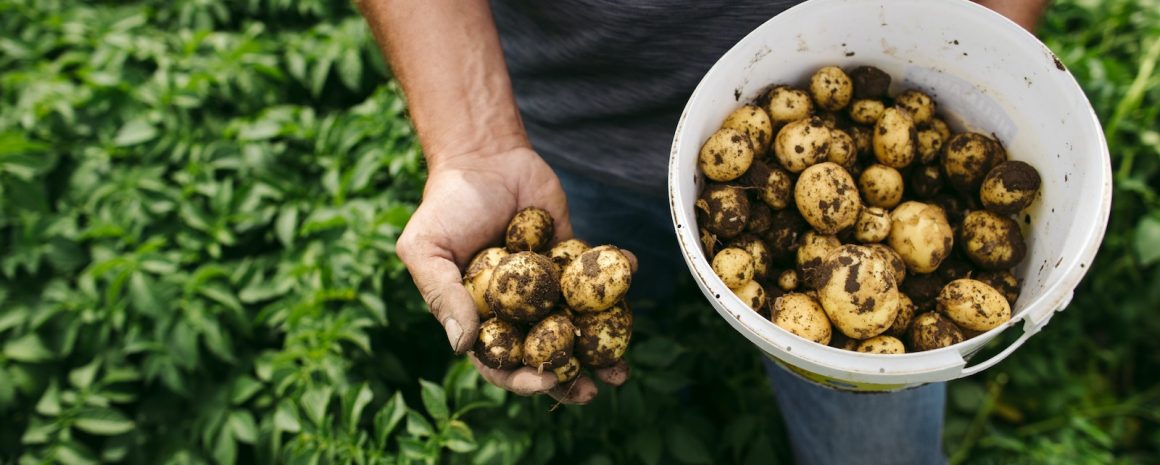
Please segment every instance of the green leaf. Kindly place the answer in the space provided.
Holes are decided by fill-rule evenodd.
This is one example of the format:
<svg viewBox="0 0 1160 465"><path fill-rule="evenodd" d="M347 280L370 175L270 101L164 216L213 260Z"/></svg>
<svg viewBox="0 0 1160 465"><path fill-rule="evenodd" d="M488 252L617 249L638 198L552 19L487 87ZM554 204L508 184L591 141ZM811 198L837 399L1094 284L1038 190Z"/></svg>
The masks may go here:
<svg viewBox="0 0 1160 465"><path fill-rule="evenodd" d="M471 429L464 423L458 420L454 420L449 423L448 428L445 432L444 446L455 452L461 453L465 453L473 451L478 447Z"/></svg>
<svg viewBox="0 0 1160 465"><path fill-rule="evenodd" d="M60 390L55 380L53 380L41 396L35 407L35 411L40 414L49 417L54 417L60 414L61 410L60 397Z"/></svg>
<svg viewBox="0 0 1160 465"><path fill-rule="evenodd" d="M238 139L242 141L252 141L272 139L280 134L282 130L282 124L273 120L266 119L256 121L252 124L243 126L238 135Z"/></svg>
<svg viewBox="0 0 1160 465"><path fill-rule="evenodd" d="M157 128L151 123L142 119L135 119L122 126L114 138L113 144L117 146L129 146L139 144L150 140L156 137L158 133Z"/></svg>
<svg viewBox="0 0 1160 465"><path fill-rule="evenodd" d="M140 272L133 272L129 280L130 303L140 312L147 314L154 314L166 308L159 301L154 291L154 285L151 278Z"/></svg>
<svg viewBox="0 0 1160 465"><path fill-rule="evenodd" d="M439 385L428 381L420 379L422 401L428 413L437 421L441 422L446 421L449 417L449 411L444 389Z"/></svg>
<svg viewBox="0 0 1160 465"><path fill-rule="evenodd" d="M365 382L356 388L352 388L348 393L346 397L349 401L343 403L347 404L344 409L344 414L348 430L352 431L356 430L361 419L363 411L368 404L372 401L374 396L368 385Z"/></svg>
<svg viewBox="0 0 1160 465"><path fill-rule="evenodd" d="M363 71L362 61L357 48L348 48L343 54L338 63L339 76L345 86L352 91L358 91Z"/></svg>
<svg viewBox="0 0 1160 465"><path fill-rule="evenodd" d="M76 428L94 435L107 436L112 436L127 433L135 428L135 423L116 410L108 408L94 408L84 408L77 413L73 424Z"/></svg>
<svg viewBox="0 0 1160 465"><path fill-rule="evenodd" d="M685 351L671 339L657 336L646 340L635 346L631 352L633 359L643 365L660 368L668 367Z"/></svg>
<svg viewBox="0 0 1160 465"><path fill-rule="evenodd" d="M1160 261L1160 218L1153 216L1147 216L1142 218L1136 228L1135 237L1135 247L1137 254L1140 258L1141 266L1149 266L1156 262Z"/></svg>
<svg viewBox="0 0 1160 465"><path fill-rule="evenodd" d="M661 436L657 429L653 428L644 428L636 432L631 442L631 448L645 465L655 465L660 463L663 446L663 441Z"/></svg>
<svg viewBox="0 0 1160 465"><path fill-rule="evenodd" d="M34 416L21 437L21 443L26 445L39 444L44 444L49 442L53 434L57 432L59 423L55 421L46 421Z"/></svg>
<svg viewBox="0 0 1160 465"><path fill-rule="evenodd" d="M237 445L235 439L228 429L223 428L218 435L212 453L214 458L219 464L226 465L232 465L236 462L237 456Z"/></svg>
<svg viewBox="0 0 1160 465"><path fill-rule="evenodd" d="M295 206L287 205L282 207L277 218L275 226L275 232L279 241L286 247L293 245L296 234L299 214L299 210Z"/></svg>
<svg viewBox="0 0 1160 465"><path fill-rule="evenodd" d="M251 413L245 410L235 410L230 413L227 422L228 427L233 433L234 438L243 443L249 444L253 444L257 441L258 435L258 427Z"/></svg>
<svg viewBox="0 0 1160 465"><path fill-rule="evenodd" d="M239 405L247 401L263 388L263 384L257 380L250 376L242 375L235 379L231 391L230 397L232 405Z"/></svg>
<svg viewBox="0 0 1160 465"><path fill-rule="evenodd" d="M292 433L296 433L301 430L301 426L297 410L292 402L284 401L279 404L274 416L274 425L280 431Z"/></svg>
<svg viewBox="0 0 1160 465"><path fill-rule="evenodd" d="M712 459L708 452L707 448L699 437L693 435L684 425L677 423L669 427L667 431L668 450L680 463L695 464L712 463Z"/></svg>
<svg viewBox="0 0 1160 465"><path fill-rule="evenodd" d="M49 361L54 358L54 354L47 348L39 336L35 333L28 333L23 336L10 340L4 344L3 353L5 357L15 361L30 363L37 363Z"/></svg>
<svg viewBox="0 0 1160 465"><path fill-rule="evenodd" d="M97 457L84 445L74 441L68 441L55 447L55 457L58 462L64 465L94 465L99 463Z"/></svg>
<svg viewBox="0 0 1160 465"><path fill-rule="evenodd" d="M305 392L302 396L300 401L302 408L305 413L307 418L315 425L324 425L327 407L330 402L334 387L328 386L311 388Z"/></svg>
<svg viewBox="0 0 1160 465"><path fill-rule="evenodd" d="M416 437L424 437L434 435L434 429L428 420L425 419L422 414L414 410L409 409L407 413L407 422L406 429L409 434Z"/></svg>
<svg viewBox="0 0 1160 465"><path fill-rule="evenodd" d="M387 439L408 411L405 401L400 393L398 391L379 411L376 415L374 421L375 425L376 441L381 447L385 447Z"/></svg>

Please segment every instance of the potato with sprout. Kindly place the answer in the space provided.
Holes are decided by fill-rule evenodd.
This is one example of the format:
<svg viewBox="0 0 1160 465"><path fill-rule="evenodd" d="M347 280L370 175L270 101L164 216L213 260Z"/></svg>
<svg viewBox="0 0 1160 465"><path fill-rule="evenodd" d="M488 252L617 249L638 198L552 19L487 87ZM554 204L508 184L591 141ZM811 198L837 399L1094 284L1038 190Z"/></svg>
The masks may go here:
<svg viewBox="0 0 1160 465"><path fill-rule="evenodd" d="M840 68L833 66L826 66L815 72L811 77L809 86L811 95L818 106L827 111L837 111L846 107L853 95L853 84L850 78Z"/></svg>
<svg viewBox="0 0 1160 465"><path fill-rule="evenodd" d="M795 186L795 202L804 219L816 230L823 234L831 235L854 225L862 208L862 203L853 179L845 169L838 165L830 162L825 162L810 167L803 171Z"/></svg>
<svg viewBox="0 0 1160 465"><path fill-rule="evenodd" d="M705 176L711 180L720 182L731 181L740 177L748 170L755 157L754 149L751 144L748 136L740 131L730 128L722 128L717 131L702 145L698 158L698 165Z"/></svg>
<svg viewBox="0 0 1160 465"><path fill-rule="evenodd" d="M554 232L554 223L550 214L544 210L534 207L529 207L521 210L511 219L507 228L505 238L505 244L508 252L533 251L541 251L551 242Z"/></svg>
<svg viewBox="0 0 1160 465"><path fill-rule="evenodd" d="M821 286L818 290L819 301L836 328L848 337L859 339L866 339L883 333L891 326L897 315L900 302L897 284L888 263L870 248L857 245L844 245L826 257L819 271Z"/></svg>
<svg viewBox="0 0 1160 465"><path fill-rule="evenodd" d="M771 314L771 321L778 326L801 338L821 344L829 344L833 334L831 322L822 307L814 298L802 293L790 293L777 298L774 302Z"/></svg>
<svg viewBox="0 0 1160 465"><path fill-rule="evenodd" d="M893 107L885 110L876 123L872 135L873 151L879 163L897 169L904 168L912 163L915 157L917 141L917 132L913 117L905 110L897 107Z"/></svg>
<svg viewBox="0 0 1160 465"><path fill-rule="evenodd" d="M563 295L569 307L577 312L598 312L606 310L621 300L628 291L632 278L631 262L618 248L608 245L596 247L584 252L567 266L560 280Z"/></svg>
<svg viewBox="0 0 1160 465"><path fill-rule="evenodd" d="M475 303L479 315L481 320L492 317L494 313L485 298L486 292L495 268L503 258L510 254L501 247L492 247L483 250L476 255L469 264L464 274L463 284Z"/></svg>
<svg viewBox="0 0 1160 465"><path fill-rule="evenodd" d="M985 270L1002 270L1011 268L1022 260L1028 250L1019 226L1013 219L984 210L977 210L967 214L963 221L960 232L962 249L971 261Z"/></svg>
<svg viewBox="0 0 1160 465"><path fill-rule="evenodd" d="M798 120L785 125L777 134L774 145L774 149L777 160L785 169L793 173L799 173L811 166L824 161L828 157L831 140L831 130L825 126L822 120L816 117Z"/></svg>
<svg viewBox="0 0 1160 465"><path fill-rule="evenodd" d="M533 252L518 252L506 256L499 262L494 270L485 295L485 299L498 318L515 322L527 322L538 321L552 311L560 296L560 278L553 263L548 258Z"/></svg>

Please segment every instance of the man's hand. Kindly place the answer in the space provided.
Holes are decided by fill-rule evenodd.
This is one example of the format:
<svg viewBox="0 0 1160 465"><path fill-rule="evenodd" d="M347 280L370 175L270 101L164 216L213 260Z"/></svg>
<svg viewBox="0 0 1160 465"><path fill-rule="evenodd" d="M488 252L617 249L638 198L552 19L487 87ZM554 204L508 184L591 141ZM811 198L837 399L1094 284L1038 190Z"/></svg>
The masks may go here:
<svg viewBox="0 0 1160 465"><path fill-rule="evenodd" d="M976 3L985 6L1006 17L1031 32L1033 33L1050 0L976 0Z"/></svg>

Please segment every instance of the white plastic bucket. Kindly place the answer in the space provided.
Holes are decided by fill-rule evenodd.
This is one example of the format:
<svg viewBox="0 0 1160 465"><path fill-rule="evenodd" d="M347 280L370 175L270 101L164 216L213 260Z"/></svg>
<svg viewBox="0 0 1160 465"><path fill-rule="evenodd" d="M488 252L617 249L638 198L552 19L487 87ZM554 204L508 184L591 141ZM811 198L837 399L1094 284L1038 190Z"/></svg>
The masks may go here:
<svg viewBox="0 0 1160 465"><path fill-rule="evenodd" d="M973 375L1003 360L1048 323L1054 312L1064 309L1098 249L1108 220L1111 197L1111 164L1100 124L1080 87L1050 50L1029 33L996 13L964 0L813 0L792 8L763 24L735 45L705 75L687 103L674 137L669 168L669 194L674 223L683 255L700 288L725 320L768 355L814 382L843 390L886 391ZM1010 322L962 343L937 350L900 355L863 354L829 347L800 339L752 311L725 286L713 272L700 245L693 206L704 182L695 165L700 147L732 110L755 97L772 83L804 83L812 72L825 65L853 66L862 64L875 65L894 77L891 93L907 88L920 88L934 97L951 125L996 135L1008 149L1011 159L1027 161L1038 169L1042 178L1041 198L1018 216L1032 218L1025 232L1029 252L1016 271L1024 286ZM970 366L968 358L1005 330L1021 325L1023 334L1001 352Z"/></svg>

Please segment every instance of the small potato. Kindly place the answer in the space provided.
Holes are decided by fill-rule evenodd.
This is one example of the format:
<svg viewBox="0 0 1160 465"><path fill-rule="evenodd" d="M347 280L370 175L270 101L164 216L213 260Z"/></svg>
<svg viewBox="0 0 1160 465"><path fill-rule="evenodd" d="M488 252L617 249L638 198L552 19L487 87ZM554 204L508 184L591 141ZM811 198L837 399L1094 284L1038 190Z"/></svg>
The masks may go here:
<svg viewBox="0 0 1160 465"><path fill-rule="evenodd" d="M907 280L903 283L901 289L912 301L915 307L916 313L922 313L935 310L937 305L937 296L946 282L943 278L936 273L920 274L910 275Z"/></svg>
<svg viewBox="0 0 1160 465"><path fill-rule="evenodd" d="M557 378L558 383L564 383L569 382L575 379L579 376L581 369L581 365L578 359L574 357L569 357L568 361L563 365L552 370Z"/></svg>
<svg viewBox="0 0 1160 465"><path fill-rule="evenodd" d="M539 251L544 249L554 236L554 224L551 215L544 210L534 207L528 207L519 211L511 220L506 231L505 240L506 247L509 252L532 251Z"/></svg>
<svg viewBox="0 0 1160 465"><path fill-rule="evenodd" d="M833 332L831 341L828 345L831 347L837 348L849 351L855 351L858 345L862 342L856 339L852 339L839 332Z"/></svg>
<svg viewBox="0 0 1160 465"><path fill-rule="evenodd" d="M941 162L943 170L950 184L962 194L973 196L979 189L980 184L993 165L993 157L996 157L994 142L986 136L976 133L961 133L953 136L946 142L942 155Z"/></svg>
<svg viewBox="0 0 1160 465"><path fill-rule="evenodd" d="M892 227L886 243L900 255L910 271L914 273L930 273L936 270L943 260L951 253L954 240L954 234L941 208L933 205L913 201L909 201L901 204L891 212Z"/></svg>
<svg viewBox="0 0 1160 465"><path fill-rule="evenodd" d="M776 325L804 339L821 344L829 344L833 334L831 323L821 305L813 298L805 294L797 293L789 293L778 298L774 301L771 313L772 317L771 321Z"/></svg>
<svg viewBox="0 0 1160 465"><path fill-rule="evenodd" d="M867 204L875 207L892 208L900 202L904 192L904 179L898 170L882 164L875 164L866 168L861 174L858 180L858 186Z"/></svg>
<svg viewBox="0 0 1160 465"><path fill-rule="evenodd" d="M928 123L934 115L936 110L936 105L933 99L927 94L917 90L912 89L903 92L895 97L895 104L907 110L911 115L915 123L920 125Z"/></svg>
<svg viewBox="0 0 1160 465"><path fill-rule="evenodd" d="M901 169L911 164L915 157L917 141L917 130L911 115L906 110L896 107L892 107L885 110L876 123L873 131L872 142L874 153L879 163L894 168Z"/></svg>
<svg viewBox="0 0 1160 465"><path fill-rule="evenodd" d="M737 236L744 230L749 218L750 204L746 195L741 189L733 186L711 184L705 188L700 197L695 203L695 207L699 212L699 224L720 238L727 239Z"/></svg>
<svg viewBox="0 0 1160 465"><path fill-rule="evenodd" d="M494 271L501 260L508 255L508 251L498 247L486 248L477 254L469 264L464 274L463 284L474 301L481 320L490 318L495 315L485 297L487 289Z"/></svg>
<svg viewBox="0 0 1160 465"><path fill-rule="evenodd" d="M854 228L854 236L857 241L864 243L876 243L885 240L889 234L891 227L891 221L889 212L882 208L876 207L869 207L861 210Z"/></svg>
<svg viewBox="0 0 1160 465"><path fill-rule="evenodd" d="M840 129L831 129L831 142L826 160L842 166L848 170L852 169L856 163L858 154L853 140L847 132Z"/></svg>
<svg viewBox="0 0 1160 465"><path fill-rule="evenodd" d="M916 307L912 300L904 293L900 293L899 298L900 298L899 311L894 321L885 334L899 338L903 338L908 332L911 324L916 312Z"/></svg>
<svg viewBox="0 0 1160 465"><path fill-rule="evenodd" d="M937 117L934 117L928 122L927 127L938 132L942 141L947 141L952 137L952 133L950 128L945 121Z"/></svg>
<svg viewBox="0 0 1160 465"><path fill-rule="evenodd" d="M834 66L827 66L820 69L813 74L810 81L810 92L818 106L829 111L837 111L843 109L850 101L853 95L853 83L849 76L839 68Z"/></svg>
<svg viewBox="0 0 1160 465"><path fill-rule="evenodd" d="M872 153L872 129L860 126L852 126L846 129L846 131L852 138L856 151L859 155L868 155Z"/></svg>
<svg viewBox="0 0 1160 465"><path fill-rule="evenodd" d="M757 311L765 306L766 298L766 294L764 289L759 283L751 280L739 287L731 289L736 296L744 302L752 309Z"/></svg>
<svg viewBox="0 0 1160 465"><path fill-rule="evenodd" d="M778 276L777 283L781 289L787 292L791 292L795 290L799 287L799 278L797 272L792 269L787 269Z"/></svg>
<svg viewBox="0 0 1160 465"><path fill-rule="evenodd" d="M980 195L982 203L988 210L1005 215L1015 214L1027 207L1035 198L1041 183L1041 179L1035 168L1025 162L1017 161L1007 161L1001 163L990 171L984 179L981 186Z"/></svg>
<svg viewBox="0 0 1160 465"><path fill-rule="evenodd" d="M913 350L917 352L937 349L950 346L964 341L963 331L950 320L935 312L926 312L915 317L911 325L909 336Z"/></svg>
<svg viewBox="0 0 1160 465"><path fill-rule="evenodd" d="M519 322L539 321L551 311L560 298L560 278L553 263L548 258L533 252L526 251L511 254L501 259L494 270L485 295L485 299L497 317L508 321Z"/></svg>
<svg viewBox="0 0 1160 465"><path fill-rule="evenodd" d="M945 140L937 129L930 128L919 130L917 134L918 150L919 160L924 164L930 164L935 162L938 158Z"/></svg>
<svg viewBox="0 0 1160 465"><path fill-rule="evenodd" d="M766 111L760 107L752 105L745 105L733 112L723 122L721 127L735 129L745 134L749 139L754 152L759 156L767 151L773 135L773 126Z"/></svg>
<svg viewBox="0 0 1160 465"><path fill-rule="evenodd" d="M890 75L875 67L871 66L860 66L850 71L849 75L853 83L854 99L882 99L888 97L888 93L891 82Z"/></svg>
<svg viewBox="0 0 1160 465"><path fill-rule="evenodd" d="M750 212L749 219L746 226L745 231L750 233L759 234L766 232L772 227L773 216L771 208L763 202L750 202Z"/></svg>
<svg viewBox="0 0 1160 465"><path fill-rule="evenodd" d="M766 109L775 128L790 122L799 120L809 117L813 112L813 104L808 93L802 90L784 86L779 86L770 90L764 99L768 101Z"/></svg>
<svg viewBox="0 0 1160 465"><path fill-rule="evenodd" d="M547 256L554 264L558 273L563 274L563 270L577 257L592 247L588 243L578 239L568 239L557 244L548 251Z"/></svg>
<svg viewBox="0 0 1160 465"><path fill-rule="evenodd" d="M930 199L939 193L943 186L943 179L941 170L938 165L927 165L925 166L917 167L912 171L910 179L910 191L917 197L923 199Z"/></svg>
<svg viewBox="0 0 1160 465"><path fill-rule="evenodd" d="M863 99L861 100L855 100L850 106L848 111L850 118L858 124L867 125L871 125L875 124L885 111L886 106L882 101L869 99Z"/></svg>
<svg viewBox="0 0 1160 465"><path fill-rule="evenodd" d="M829 254L841 247L840 241L834 236L823 235L813 231L808 231L802 236L800 245L797 250L796 261L800 276L805 286L811 289L817 288L820 283L820 278L817 274Z"/></svg>
<svg viewBox="0 0 1160 465"><path fill-rule="evenodd" d="M969 212L963 220L960 233L962 248L969 259L981 268L991 271L1009 269L1021 261L1027 252L1026 244L1018 224L1012 219L984 210Z"/></svg>
<svg viewBox="0 0 1160 465"><path fill-rule="evenodd" d="M739 288L754 278L754 265L752 256L745 250L735 247L728 247L718 252L712 261L712 268L719 278L731 289Z"/></svg>
<svg viewBox="0 0 1160 465"><path fill-rule="evenodd" d="M753 274L754 278L766 278L772 267L772 257L770 249L762 240L755 236L751 235L744 235L734 241L730 246L742 249L749 253L753 260Z"/></svg>
<svg viewBox="0 0 1160 465"><path fill-rule="evenodd" d="M844 245L826 257L819 271L821 286L818 290L819 301L835 326L845 335L857 339L865 339L884 333L894 321L899 310L899 292L890 265L877 253L867 247L856 245Z"/></svg>
<svg viewBox="0 0 1160 465"><path fill-rule="evenodd" d="M784 209L791 202L793 181L791 175L780 167L776 166L772 167L758 160L751 169L749 174L751 184L759 190L761 200L770 207L776 210Z"/></svg>
<svg viewBox="0 0 1160 465"><path fill-rule="evenodd" d="M937 300L938 310L962 328L975 331L988 331L1010 320L1012 315L1010 305L1001 293L985 283L971 279L959 279L949 283L941 290Z"/></svg>
<svg viewBox="0 0 1160 465"><path fill-rule="evenodd" d="M858 344L855 349L858 352L878 354L900 354L905 353L905 347L902 341L895 337L888 335L880 335L865 340Z"/></svg>
<svg viewBox="0 0 1160 465"><path fill-rule="evenodd" d="M796 252L800 234L808 229L808 225L800 215L796 208L788 208L774 212L771 228L761 237L769 247L771 255L774 261L792 261Z"/></svg>
<svg viewBox="0 0 1160 465"><path fill-rule="evenodd" d="M623 356L630 342L633 323L633 316L627 303L622 301L605 311L590 313L578 313L574 321L579 334L575 342L574 354L584 366L592 368L600 368L613 365Z"/></svg>
<svg viewBox="0 0 1160 465"><path fill-rule="evenodd" d="M834 163L824 162L807 168L801 175L795 186L795 202L804 219L815 229L822 234L833 235L844 229L854 225L862 206L854 181L846 170Z"/></svg>
<svg viewBox="0 0 1160 465"><path fill-rule="evenodd" d="M605 245L593 248L583 253L567 266L560 280L563 295L569 307L577 312L600 312L610 308L623 298L628 291L632 280L631 262L616 246Z"/></svg>
<svg viewBox="0 0 1160 465"><path fill-rule="evenodd" d="M721 128L708 138L700 150L698 160L698 165L704 175L711 180L721 182L731 181L740 177L748 170L755 157L754 149L745 133L731 128Z"/></svg>
<svg viewBox="0 0 1160 465"><path fill-rule="evenodd" d="M799 173L811 166L826 160L831 142L831 130L825 126L822 120L816 117L798 120L785 125L777 134L774 146L776 158L783 168L793 173Z"/></svg>
<svg viewBox="0 0 1160 465"><path fill-rule="evenodd" d="M505 370L516 368L522 364L524 334L518 327L506 321L496 318L492 318L481 324L479 329L478 338L473 347L473 351L478 359L485 365L492 368Z"/></svg>
<svg viewBox="0 0 1160 465"><path fill-rule="evenodd" d="M901 285L905 282L907 268L899 253L886 245L874 243L864 245L872 250L888 263L894 277L896 284Z"/></svg>
<svg viewBox="0 0 1160 465"><path fill-rule="evenodd" d="M527 366L540 370L557 368L565 365L571 357L576 329L569 317L561 311L548 316L533 326L528 332L524 340L523 357L523 363Z"/></svg>
<svg viewBox="0 0 1160 465"><path fill-rule="evenodd" d="M1007 301L1009 305L1013 306L1018 299L1021 291L1021 282L1009 271L992 271L979 273L975 278L979 281L985 283L1001 293Z"/></svg>

